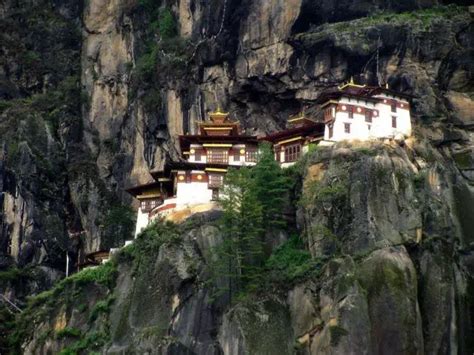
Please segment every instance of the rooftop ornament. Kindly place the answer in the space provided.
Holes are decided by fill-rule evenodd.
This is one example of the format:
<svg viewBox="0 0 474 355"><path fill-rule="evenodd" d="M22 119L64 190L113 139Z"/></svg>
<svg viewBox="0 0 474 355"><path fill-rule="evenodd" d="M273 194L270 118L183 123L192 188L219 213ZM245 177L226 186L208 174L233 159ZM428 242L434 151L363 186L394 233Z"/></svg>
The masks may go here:
<svg viewBox="0 0 474 355"><path fill-rule="evenodd" d="M343 86L338 86L338 89L341 90L345 89L347 87L355 87L362 88L366 86L367 85L360 85L355 83L353 78L351 75L351 78L349 82L345 84L341 85Z"/></svg>

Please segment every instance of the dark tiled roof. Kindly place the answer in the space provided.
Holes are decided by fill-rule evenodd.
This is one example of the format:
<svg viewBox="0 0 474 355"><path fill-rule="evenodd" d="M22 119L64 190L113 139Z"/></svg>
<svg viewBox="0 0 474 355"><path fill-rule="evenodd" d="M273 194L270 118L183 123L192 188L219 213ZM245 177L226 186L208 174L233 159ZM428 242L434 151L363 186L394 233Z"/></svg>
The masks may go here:
<svg viewBox="0 0 474 355"><path fill-rule="evenodd" d="M268 141L273 143L286 138L291 138L295 136L304 135L310 135L315 133L323 134L324 130L324 123L314 122L314 124L310 124L288 129L271 134L261 138L258 140L264 141Z"/></svg>
<svg viewBox="0 0 474 355"><path fill-rule="evenodd" d="M388 89L382 87L366 86L353 86L349 85L342 89L334 88L322 93L316 100L317 103L322 104L330 100L337 100L344 96L344 97L367 100L374 101L378 100L373 96L384 93L386 94L406 99L410 99L414 97L413 96Z"/></svg>

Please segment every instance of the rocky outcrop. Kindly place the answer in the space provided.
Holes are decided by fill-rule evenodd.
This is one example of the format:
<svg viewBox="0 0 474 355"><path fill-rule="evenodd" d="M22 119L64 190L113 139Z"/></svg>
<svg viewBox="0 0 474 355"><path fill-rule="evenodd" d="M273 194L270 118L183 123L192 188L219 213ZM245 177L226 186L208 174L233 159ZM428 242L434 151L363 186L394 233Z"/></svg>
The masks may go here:
<svg viewBox="0 0 474 355"><path fill-rule="evenodd" d="M209 290L200 282L207 277L201 269L210 258L210 250L221 238L216 227L205 221L202 227L183 232L183 244L162 246L149 262L148 270L135 271L129 263L121 262L116 287L93 286L83 303L92 312L95 302L116 294L107 316L88 323L85 316L64 298L61 310L56 309L24 343L27 352L55 351L76 343L67 337L59 342L45 334L52 329L79 328L82 334L102 334L102 320L110 321L110 335L99 348L110 353L159 349L163 352L290 353L423 353L472 352L473 232L472 218L474 166L472 139L472 81L473 25L466 1L445 1L463 6L438 7L440 1L243 1L229 0L207 3L187 0L161 2L125 0L55 1L33 0L23 7L10 0L0 4L0 135L5 146L0 159L1 214L0 267L39 265L46 270L45 287L65 269L66 252L73 258L76 246L67 233L84 232L81 247L86 253L123 244L128 235L113 227L130 216L122 207L133 203L123 190L127 185L149 182L148 170L160 169L166 160L178 158L177 135L194 131L197 123L219 104L253 134L271 132L283 127L288 117L306 107L307 116L318 119L318 108L312 104L321 91L353 77L367 83L388 83L391 88L413 95L415 137L403 146L340 146L311 155L304 172L302 205L296 217L314 261L325 262L319 274L264 296L261 303L209 306ZM8 286L0 286L23 297L44 287Z"/></svg>
<svg viewBox="0 0 474 355"><path fill-rule="evenodd" d="M344 143L310 153L302 167L302 187L299 218L304 224L304 236L314 264L303 277L282 286L268 281L258 293L229 304L227 296L217 296L210 284L208 265L212 265L213 252L223 239L218 222L219 212L197 214L177 226L163 224L118 254L114 260L116 283L107 283L109 289L88 298L89 302L81 317L77 316L77 306L67 301L71 291L89 296L94 286L93 279L81 286L78 282L85 277L80 273L66 280L70 284L55 292L59 304L38 304L21 318L25 321L48 308L49 316L40 322L41 333L31 330L24 334L26 353L38 353L54 349L73 348L110 323L99 345L89 344L87 350L99 350L112 354L126 352L219 354L294 354L380 354L470 353L472 345L468 339L474 319L468 314L472 306L472 259L463 257L470 252L453 211L453 180L445 169L420 168L426 152L433 148L416 142L401 148L396 144L362 144L350 146ZM51 336L39 336L61 322L56 334L65 329L79 329L81 336L68 335L59 342ZM97 304L103 304L105 300L112 300L101 316L91 319Z"/></svg>

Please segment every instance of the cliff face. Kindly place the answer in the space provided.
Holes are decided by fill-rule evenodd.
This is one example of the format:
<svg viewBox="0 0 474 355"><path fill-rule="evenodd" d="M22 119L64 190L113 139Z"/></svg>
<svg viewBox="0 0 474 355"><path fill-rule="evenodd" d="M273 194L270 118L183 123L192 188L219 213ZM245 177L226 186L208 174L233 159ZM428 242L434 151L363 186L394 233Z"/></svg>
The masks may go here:
<svg viewBox="0 0 474 355"><path fill-rule="evenodd" d="M457 217L458 207L453 190L458 178L447 167L450 163L424 144L412 141L405 147L379 144L339 145L314 151L299 166L302 191L294 191L301 196L297 214L302 226L303 239L312 257L297 267L310 266L297 278L275 278L271 272L286 275L298 258L294 258L284 269L271 269L264 279L265 285L258 292L230 305L226 296L217 296L210 287L209 268L212 263L212 250L225 238L216 222L220 213L197 215L178 227L162 225L118 254L113 264L73 276L47 294L40 295L19 319L24 353L55 353L62 349L73 351L103 351L109 354L125 353L208 354L345 354L349 353L392 354L470 353L472 349L473 267L468 238L462 232L461 224L467 222ZM447 166L427 164L433 157Z"/></svg>
<svg viewBox="0 0 474 355"><path fill-rule="evenodd" d="M206 290L189 290L188 276L169 274L158 288L171 287L170 294L193 295L184 315L172 307L173 299L160 306L168 323L162 326L178 334L179 342L199 352L212 348L240 352L273 343L282 349L292 349L296 337L316 352L348 352L349 339L374 353L387 350L374 340L393 333L398 344L386 342L388 349L432 353L469 349L459 339L470 331L464 295L472 295L472 284L466 274L472 271L473 226L470 219L474 198L472 190L473 48L474 28L465 1L446 1L441 8L438 1L263 1L228 0L206 3L190 0L171 1L91 0L87 2L32 0L25 4L5 0L0 6L0 128L2 147L0 157L1 219L0 268L34 266L43 278L53 280L64 270L67 251L73 258L79 242L86 253L123 244L128 235L130 198L122 190L127 185L149 181L148 170L159 169L166 159L177 159L177 135L194 131L196 122L205 118L207 112L220 104L251 133L270 132L283 127L288 116L307 106L307 115L317 117L318 111L312 103L322 90L351 78L368 83L388 82L391 88L414 95L413 107L416 140L408 148L357 152L340 147L326 156L315 155L308 164L302 189L307 205L298 212L298 224L307 236L308 248L315 259L336 253L339 257L325 269L323 281L310 280L251 311L237 308L225 314L205 307ZM34 282L29 277L18 286L10 281L0 285L0 291L19 298L44 288L50 282ZM269 342L261 342L253 330L241 325L255 323L255 313L260 321L269 317L282 326L265 325ZM147 343L132 338L119 345L112 330L113 348L128 347L135 349L166 343L161 333ZM131 322L124 334L154 326L155 318ZM115 291L132 287L125 268ZM122 310L121 301L115 301L112 321ZM209 326L209 333L199 334L199 319ZM193 324L192 336L184 337L185 324ZM70 233L83 232L81 242L68 237ZM429 314L440 308L443 315L434 320ZM323 201L313 196L323 190ZM382 321L387 313L394 322ZM342 274L357 276L340 279ZM327 189L332 197L325 201Z"/></svg>

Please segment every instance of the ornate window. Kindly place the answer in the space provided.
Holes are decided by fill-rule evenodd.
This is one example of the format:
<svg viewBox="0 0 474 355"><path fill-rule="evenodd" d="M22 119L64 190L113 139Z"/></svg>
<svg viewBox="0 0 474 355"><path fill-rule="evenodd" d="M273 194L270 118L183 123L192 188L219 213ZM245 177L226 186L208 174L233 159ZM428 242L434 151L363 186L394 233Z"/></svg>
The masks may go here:
<svg viewBox="0 0 474 355"><path fill-rule="evenodd" d="M223 183L223 175L221 174L209 174L208 179L209 177L209 188L218 188L222 187Z"/></svg>
<svg viewBox="0 0 474 355"><path fill-rule="evenodd" d="M159 198L154 198L150 199L140 200L140 208L143 213L147 213L149 212L163 203L163 200Z"/></svg>
<svg viewBox="0 0 474 355"><path fill-rule="evenodd" d="M301 155L301 144L293 144L295 145L290 145L285 147L285 162L293 162L297 160L298 160Z"/></svg>
<svg viewBox="0 0 474 355"><path fill-rule="evenodd" d="M228 164L228 150L224 149L208 149L207 152L207 163L209 163Z"/></svg>
<svg viewBox="0 0 474 355"><path fill-rule="evenodd" d="M245 153L245 158L246 162L257 162L258 154L257 150L255 149L247 149Z"/></svg>

